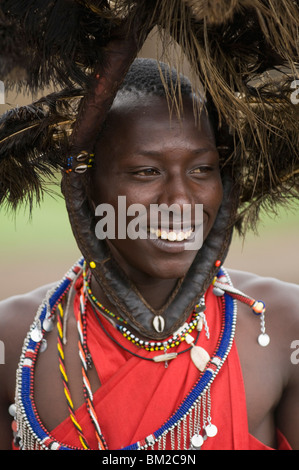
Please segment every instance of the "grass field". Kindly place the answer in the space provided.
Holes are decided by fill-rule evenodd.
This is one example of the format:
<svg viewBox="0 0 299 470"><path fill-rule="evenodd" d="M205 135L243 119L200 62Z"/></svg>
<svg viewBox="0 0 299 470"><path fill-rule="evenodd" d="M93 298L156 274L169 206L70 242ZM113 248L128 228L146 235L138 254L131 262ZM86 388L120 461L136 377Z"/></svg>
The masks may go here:
<svg viewBox="0 0 299 470"><path fill-rule="evenodd" d="M41 206L34 209L31 220L27 208L22 206L15 217L6 213L4 209L0 209L0 246L1 276L0 299L29 291L43 284L52 282L60 279L68 269L80 256L70 228L64 202L61 196L47 196ZM263 215L258 234L249 233L244 243L235 236L225 265L230 268L241 269L267 276L277 277L286 281L299 283L298 252L299 224L299 203L290 211L285 211L281 209L278 216L273 218Z"/></svg>

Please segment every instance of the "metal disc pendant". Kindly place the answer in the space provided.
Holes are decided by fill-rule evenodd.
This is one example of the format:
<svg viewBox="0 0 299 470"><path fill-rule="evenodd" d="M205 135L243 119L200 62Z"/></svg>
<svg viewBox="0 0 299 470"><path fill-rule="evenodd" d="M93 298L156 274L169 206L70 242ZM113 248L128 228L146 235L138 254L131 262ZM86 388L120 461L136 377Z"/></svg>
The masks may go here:
<svg viewBox="0 0 299 470"><path fill-rule="evenodd" d="M165 321L163 317L159 315L156 315L153 320L153 326L155 330L159 333L162 333L164 331L165 325Z"/></svg>
<svg viewBox="0 0 299 470"><path fill-rule="evenodd" d="M47 340L43 338L41 342L40 351L41 354L42 352L46 351L47 347Z"/></svg>
<svg viewBox="0 0 299 470"><path fill-rule="evenodd" d="M51 332L54 327L54 322L51 320L47 318L46 317L43 323L43 327L46 332Z"/></svg>
<svg viewBox="0 0 299 470"><path fill-rule="evenodd" d="M43 336L40 324L40 321L38 321L34 328L31 332L30 335L31 339L35 342L38 342L42 340Z"/></svg>
<svg viewBox="0 0 299 470"><path fill-rule="evenodd" d="M258 338L258 342L260 345L260 346L264 347L268 346L270 342L270 337L265 333L261 333L263 334L260 334Z"/></svg>
<svg viewBox="0 0 299 470"><path fill-rule="evenodd" d="M224 295L225 292L221 289L217 287L214 287L213 290L214 295L219 297Z"/></svg>
<svg viewBox="0 0 299 470"><path fill-rule="evenodd" d="M16 407L15 403L12 403L9 407L8 411L11 416L14 417L16 416Z"/></svg>
<svg viewBox="0 0 299 470"><path fill-rule="evenodd" d="M217 435L218 431L217 427L216 426L212 424L208 424L205 428L205 430L207 437L215 437Z"/></svg>
<svg viewBox="0 0 299 470"><path fill-rule="evenodd" d="M203 445L204 441L203 437L199 434L196 434L192 436L191 441L191 448L195 450L200 450L202 445Z"/></svg>

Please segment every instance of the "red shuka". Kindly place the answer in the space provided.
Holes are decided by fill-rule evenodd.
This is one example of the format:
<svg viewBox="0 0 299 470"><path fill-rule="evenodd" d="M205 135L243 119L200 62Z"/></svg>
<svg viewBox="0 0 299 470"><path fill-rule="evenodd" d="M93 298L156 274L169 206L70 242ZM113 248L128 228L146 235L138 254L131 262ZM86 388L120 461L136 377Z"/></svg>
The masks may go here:
<svg viewBox="0 0 299 470"><path fill-rule="evenodd" d="M101 429L110 450L121 449L146 437L161 427L177 408L199 378L200 373L191 360L189 352L180 355L165 368L164 363L155 363L138 358L125 351L108 338L100 327L90 306L87 309L87 338L88 346L102 386L94 394L94 404ZM215 437L206 439L201 450L272 450L249 434L243 378L236 346L234 342L231 351L211 387L211 410L212 422L218 427L218 433ZM210 331L210 340L207 339L203 329L197 344L205 348L212 357L216 347L221 327L221 301L209 289L206 296L206 315ZM80 441L69 417L50 433L56 439L64 444L80 447ZM97 449L97 441L85 404L76 411L76 416L91 449ZM141 349L130 343L108 322L103 320L105 327L122 345L141 356L149 357L158 354ZM284 437L278 432L277 448L282 450L291 449ZM76 295L73 311L78 312L80 295ZM175 351L185 350L189 346L184 342Z"/></svg>

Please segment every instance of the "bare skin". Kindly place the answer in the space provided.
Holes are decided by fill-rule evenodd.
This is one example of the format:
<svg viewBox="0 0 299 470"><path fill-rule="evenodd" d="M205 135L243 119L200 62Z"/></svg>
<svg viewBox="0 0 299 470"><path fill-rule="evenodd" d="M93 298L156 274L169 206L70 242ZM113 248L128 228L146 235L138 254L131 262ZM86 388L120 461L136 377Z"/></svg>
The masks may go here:
<svg viewBox="0 0 299 470"><path fill-rule="evenodd" d="M238 303L238 316L236 338L244 380L250 433L266 445L276 448L276 427L280 429L294 449L299 449L299 405L298 401L299 383L298 365L291 363L291 342L299 339L298 310L299 287L271 279L266 279L244 272L230 271L234 285L255 298L263 300L267 306L266 326L272 342L267 348L261 348L256 341L259 331L259 321L246 306ZM206 200L206 235L213 220L222 196L214 150L204 156L200 155L194 165L194 153L189 141L213 146L213 140L207 129L205 136L199 135L199 141L192 137L192 128L176 129L172 139L164 140L162 156L163 172L157 163L148 162L142 164L134 178L139 180L145 178L151 194L159 195L161 190L171 178L176 178L175 184L169 183L167 196L179 194L180 203L207 197L209 188L214 188ZM24 338L49 285L27 295L8 299L0 304L0 339L5 343L5 364L0 365L0 449L10 449L12 436L11 429L11 418L6 410L14 400L15 374ZM140 250L139 257L126 255L129 246L116 244L112 247L116 256L129 277L136 282L141 293L156 307L163 303L172 290L176 275L181 275L190 267L194 254L187 253L175 257L156 251L152 246L151 259L155 258L155 263L150 264L150 258L142 257L142 244L137 247L134 254ZM37 361L35 399L39 414L47 429L51 430L64 420L68 415L58 364L55 333L48 336L48 348ZM81 369L77 349L77 332L74 318L70 316L67 330L66 367L71 370L70 382L75 408L79 407L83 402ZM100 286L93 283L93 290L108 308L113 309L103 294ZM91 383L93 388L100 387L99 378L92 374ZM126 194L134 199L134 194L130 192L133 186L129 180ZM128 175L125 170L121 176L123 189ZM153 115L161 117L160 126L164 125L161 111ZM146 192L143 188L137 195L144 198ZM213 167L207 174L203 168L208 165ZM186 132L190 140L182 138L181 132ZM139 128L132 125L137 139ZM95 199L97 204L102 197L99 192ZM128 142L124 155L130 154ZM115 168L119 172L122 167L118 162ZM170 165L170 154L176 165ZM186 140L188 144L183 150L183 144ZM109 193L111 203L114 193ZM109 179L113 174L106 177L109 185ZM153 145L153 138L148 140ZM202 191L206 184L207 191ZM175 186L176 192L170 191Z"/></svg>

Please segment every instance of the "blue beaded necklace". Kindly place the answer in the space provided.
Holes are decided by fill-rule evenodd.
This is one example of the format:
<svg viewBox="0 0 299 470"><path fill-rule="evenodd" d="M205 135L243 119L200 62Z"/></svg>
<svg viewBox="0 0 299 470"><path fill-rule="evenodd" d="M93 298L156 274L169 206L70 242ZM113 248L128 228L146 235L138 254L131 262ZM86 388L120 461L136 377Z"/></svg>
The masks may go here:
<svg viewBox="0 0 299 470"><path fill-rule="evenodd" d="M71 269L57 286L49 293L40 307L25 341L17 373L16 404L16 419L18 426L18 438L21 449L43 449L78 450L78 448L56 441L44 427L38 415L34 401L34 370L38 353L42 352L46 340L45 336L52 328L56 313L56 307L67 294L75 279L81 272L84 260L80 259ZM161 446L166 442L166 437L170 435L170 440L174 442L174 435L175 431L179 432L180 426L185 426L187 418L194 408L203 404L207 397L210 387L226 359L232 346L235 331L236 319L236 301L229 295L225 293L222 297L223 303L222 320L222 328L215 353L197 382L171 417L158 429L141 441L135 442L121 450L143 450L156 445ZM204 440L209 436L209 432L212 428L210 417L208 415L200 435L197 430L191 440L191 448L200 448ZM222 268L218 275L228 277Z"/></svg>

